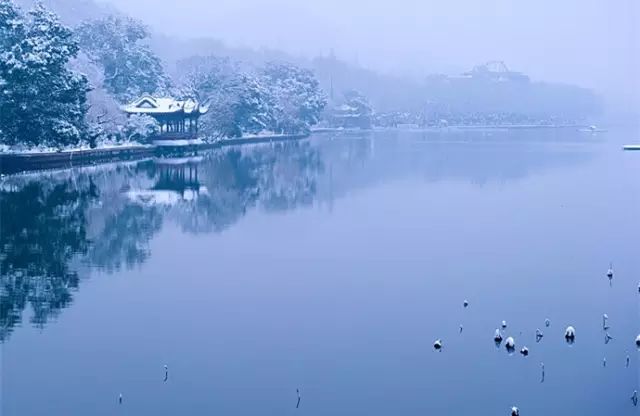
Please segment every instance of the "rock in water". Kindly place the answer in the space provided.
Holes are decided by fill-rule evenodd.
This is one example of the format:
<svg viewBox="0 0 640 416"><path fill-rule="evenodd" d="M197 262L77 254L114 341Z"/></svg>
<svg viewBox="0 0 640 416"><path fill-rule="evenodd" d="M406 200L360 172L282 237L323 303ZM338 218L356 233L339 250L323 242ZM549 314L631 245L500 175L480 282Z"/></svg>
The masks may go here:
<svg viewBox="0 0 640 416"><path fill-rule="evenodd" d="M605 344L608 344L612 339L613 341L613 338L607 331L605 334Z"/></svg>
<svg viewBox="0 0 640 416"><path fill-rule="evenodd" d="M513 338L511 337L506 338L505 347L509 353L513 353L515 350L515 342Z"/></svg>
<svg viewBox="0 0 640 416"><path fill-rule="evenodd" d="M438 351L441 351L442 347L442 341L439 339L434 342L434 349Z"/></svg>
<svg viewBox="0 0 640 416"><path fill-rule="evenodd" d="M570 326L565 330L565 339L568 344L573 344L575 341L575 331L574 327Z"/></svg>

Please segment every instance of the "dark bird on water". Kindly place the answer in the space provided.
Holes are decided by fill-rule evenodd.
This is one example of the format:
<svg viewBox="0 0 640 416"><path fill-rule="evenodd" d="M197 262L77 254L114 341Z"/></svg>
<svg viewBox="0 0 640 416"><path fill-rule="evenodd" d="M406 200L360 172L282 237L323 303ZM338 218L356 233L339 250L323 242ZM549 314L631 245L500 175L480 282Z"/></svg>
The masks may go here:
<svg viewBox="0 0 640 416"><path fill-rule="evenodd" d="M466 309L469 305L469 304L468 300L464 300L463 305Z"/></svg>
<svg viewBox="0 0 640 416"><path fill-rule="evenodd" d="M634 406L637 406L638 402L638 394L637 390L635 390L632 395L631 399Z"/></svg>
<svg viewBox="0 0 640 416"><path fill-rule="evenodd" d="M520 352L524 357L525 355L525 357L529 355L529 351L527 347L523 347Z"/></svg>
<svg viewBox="0 0 640 416"><path fill-rule="evenodd" d="M503 339L499 329L496 329L495 331L494 340L497 346L499 346L501 343Z"/></svg>
<svg viewBox="0 0 640 416"><path fill-rule="evenodd" d="M512 407L511 412L511 416L519 416L520 414L519 410L516 406Z"/></svg>
<svg viewBox="0 0 640 416"><path fill-rule="evenodd" d="M165 374L164 378L164 382L167 382L168 380L168 366L166 365L164 365Z"/></svg>
<svg viewBox="0 0 640 416"><path fill-rule="evenodd" d="M123 395L121 394L119 394L118 401L119 404L122 404L123 400Z"/></svg>
<svg viewBox="0 0 640 416"><path fill-rule="evenodd" d="M297 393L297 403L296 408L299 408L300 403L301 399L300 393L299 389L296 389Z"/></svg>
<svg viewBox="0 0 640 416"><path fill-rule="evenodd" d="M640 336L639 334L635 341L636 346L639 348L640 348Z"/></svg>
<svg viewBox="0 0 640 416"><path fill-rule="evenodd" d="M540 329L536 329L536 342L539 343L542 339L544 336L541 330Z"/></svg>

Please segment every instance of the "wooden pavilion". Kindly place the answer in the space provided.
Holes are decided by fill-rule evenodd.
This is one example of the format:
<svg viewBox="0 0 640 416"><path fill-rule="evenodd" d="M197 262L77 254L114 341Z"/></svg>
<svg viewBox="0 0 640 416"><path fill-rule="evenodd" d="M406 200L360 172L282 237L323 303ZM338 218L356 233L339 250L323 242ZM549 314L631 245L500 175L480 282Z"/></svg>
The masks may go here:
<svg viewBox="0 0 640 416"><path fill-rule="evenodd" d="M208 112L208 107L192 99L182 100L176 100L172 98L158 98L146 95L123 107L123 109L128 115L141 114L149 115L158 121L160 125L160 132L159 139L193 139L197 138L200 117Z"/></svg>

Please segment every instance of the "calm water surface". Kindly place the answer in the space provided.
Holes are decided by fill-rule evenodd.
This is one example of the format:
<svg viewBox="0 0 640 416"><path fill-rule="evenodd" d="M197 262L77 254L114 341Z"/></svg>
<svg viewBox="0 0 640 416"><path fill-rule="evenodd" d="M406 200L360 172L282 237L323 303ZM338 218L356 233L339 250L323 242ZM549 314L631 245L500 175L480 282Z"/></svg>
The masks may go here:
<svg viewBox="0 0 640 416"><path fill-rule="evenodd" d="M630 396L639 386L640 355L633 342L639 332L640 153L620 152L620 144L640 140L634 131L615 131L595 137L564 131L531 131L429 135L396 133L356 136L324 136L305 141L221 150L190 159L153 160L5 178L2 184L0 315L2 415L10 416L51 415L507 415L514 404L524 415L636 415ZM532 351L527 358L497 349L491 338L502 319L509 323L505 333ZM577 341L571 348L562 339L567 324L577 327ZM613 341L605 345L601 314L608 313ZM605 275L610 261L616 271L611 287ZM435 352L432 346L436 338L444 340L443 352ZM545 331L544 340L536 344L535 328ZM541 361L545 363L546 381L541 383ZM169 379L163 383L165 363L169 368ZM298 410L296 388L302 396Z"/></svg>

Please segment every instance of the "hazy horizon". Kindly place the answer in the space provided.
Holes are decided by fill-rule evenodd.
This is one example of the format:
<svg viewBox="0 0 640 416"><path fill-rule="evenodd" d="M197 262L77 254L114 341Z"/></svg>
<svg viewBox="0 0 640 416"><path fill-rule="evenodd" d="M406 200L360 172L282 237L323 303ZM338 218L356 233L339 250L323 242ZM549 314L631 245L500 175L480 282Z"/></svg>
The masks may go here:
<svg viewBox="0 0 640 416"><path fill-rule="evenodd" d="M342 2L335 0L300 2L293 0L275 0L268 3L258 0L223 1L210 6L206 0L182 0L178 14L174 3L145 0L102 0L144 21L159 32L183 39L209 37L221 40L230 46L279 49L291 54L308 57L328 54L332 50L341 58L381 72L415 76L436 72L456 73L489 60L504 60L511 69L527 73L535 80L572 83L594 89L608 96L636 96L638 91L640 34L634 23L640 20L640 6L632 0L620 0L612 2L568 0L559 4L551 0L515 5L506 0L490 0L482 3L456 0L443 4L433 1L417 3L407 0L365 2L361 0Z"/></svg>

